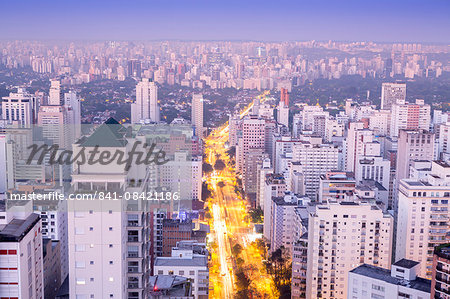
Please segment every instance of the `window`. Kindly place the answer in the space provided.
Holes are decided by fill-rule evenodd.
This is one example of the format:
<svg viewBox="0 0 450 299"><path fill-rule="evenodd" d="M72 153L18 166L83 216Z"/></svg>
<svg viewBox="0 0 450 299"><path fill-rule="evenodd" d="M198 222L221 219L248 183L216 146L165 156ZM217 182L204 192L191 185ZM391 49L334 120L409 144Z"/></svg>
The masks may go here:
<svg viewBox="0 0 450 299"><path fill-rule="evenodd" d="M85 262L83 261L76 261L75 264L76 268L85 268Z"/></svg>
<svg viewBox="0 0 450 299"><path fill-rule="evenodd" d="M86 283L85 279L81 278L77 278L76 280L76 284L79 285L85 285Z"/></svg>
<svg viewBox="0 0 450 299"><path fill-rule="evenodd" d="M75 233L76 235L80 235L84 234L84 228L82 227L76 227L75 229Z"/></svg>
<svg viewBox="0 0 450 299"><path fill-rule="evenodd" d="M75 247L75 251L78 252L84 252L86 250L85 245L86 244L76 244Z"/></svg>
<svg viewBox="0 0 450 299"><path fill-rule="evenodd" d="M383 292L385 291L385 288L381 286L373 284L372 285L372 289L375 290Z"/></svg>

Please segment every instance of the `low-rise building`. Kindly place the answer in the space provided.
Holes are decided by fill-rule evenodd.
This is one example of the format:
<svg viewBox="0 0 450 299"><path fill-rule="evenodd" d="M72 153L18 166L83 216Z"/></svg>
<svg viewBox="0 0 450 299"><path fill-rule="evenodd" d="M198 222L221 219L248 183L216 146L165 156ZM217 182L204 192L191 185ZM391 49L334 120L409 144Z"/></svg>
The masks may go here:
<svg viewBox="0 0 450 299"><path fill-rule="evenodd" d="M363 299L367 298L382 299L392 299L396 298L401 299L407 298L416 299L426 299L430 298L430 288L431 284L429 280L417 277L417 272L419 263L411 260L403 259L392 265L391 270L367 264L363 264L349 272L348 281L348 299Z"/></svg>

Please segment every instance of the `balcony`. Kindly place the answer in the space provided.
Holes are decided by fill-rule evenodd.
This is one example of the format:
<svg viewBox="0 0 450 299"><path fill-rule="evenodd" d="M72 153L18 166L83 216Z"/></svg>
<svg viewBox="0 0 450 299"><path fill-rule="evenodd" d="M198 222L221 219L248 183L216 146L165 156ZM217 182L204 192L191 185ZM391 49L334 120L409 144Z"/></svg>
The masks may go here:
<svg viewBox="0 0 450 299"><path fill-rule="evenodd" d="M139 252L128 252L128 257L131 258L139 258Z"/></svg>
<svg viewBox="0 0 450 299"><path fill-rule="evenodd" d="M138 220L130 220L127 222L127 226L130 227L139 227L141 226Z"/></svg>
<svg viewBox="0 0 450 299"><path fill-rule="evenodd" d="M139 285L139 283L138 282L132 283L129 282L128 285L128 289L136 289L140 288Z"/></svg>
<svg viewBox="0 0 450 299"><path fill-rule="evenodd" d="M128 236L128 242L139 242L139 237L137 236Z"/></svg>

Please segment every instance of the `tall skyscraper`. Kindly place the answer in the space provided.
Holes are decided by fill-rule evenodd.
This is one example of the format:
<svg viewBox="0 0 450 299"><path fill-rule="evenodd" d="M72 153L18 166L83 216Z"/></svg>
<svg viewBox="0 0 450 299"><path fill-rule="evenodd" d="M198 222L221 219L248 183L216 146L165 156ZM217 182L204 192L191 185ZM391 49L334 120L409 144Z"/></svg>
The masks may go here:
<svg viewBox="0 0 450 299"><path fill-rule="evenodd" d="M145 202L120 200L106 201L95 200L91 201L68 201L68 226L69 276L70 298L146 298L146 290L150 264L149 249L149 233L147 213L148 209ZM73 162L73 171L72 184L75 194L95 192L95 190L112 191L123 194L130 191L145 194L149 179L142 180L143 176L137 176L141 172L134 163L128 171L125 166L114 161L106 165ZM89 150L96 146L113 154L115 151L129 152L133 143L126 139L124 135L126 130L115 121L110 119L92 134L74 145L74 155L85 148Z"/></svg>
<svg viewBox="0 0 450 299"><path fill-rule="evenodd" d="M150 82L148 78L143 78L142 81L137 84L136 89L136 101L132 104L131 109L131 120L133 124L149 121L154 122L160 122L160 111L158 103L158 97L157 93L158 89L154 82Z"/></svg>
<svg viewBox="0 0 450 299"><path fill-rule="evenodd" d="M195 131L195 134L200 137L204 137L204 132L205 130L203 126L203 104L204 106L203 99L203 95L201 94L193 94L192 98L191 117L191 122L194 127Z"/></svg>
<svg viewBox="0 0 450 299"><path fill-rule="evenodd" d="M257 170L257 165L266 157L263 157L265 146L265 120L254 115L250 115L243 119L242 128L242 138L240 138L237 149L237 162L242 171L244 190L256 194Z"/></svg>
<svg viewBox="0 0 450 299"><path fill-rule="evenodd" d="M426 180L410 179L404 179L400 181L398 193L398 208L395 261L404 258L420 262L418 271L418 275L425 278L431 278L432 273L433 255L433 251L435 247L443 244L448 243L449 221L449 210L450 206L449 202L450 192L450 165L444 162L434 161L432 164L432 169Z"/></svg>
<svg viewBox="0 0 450 299"><path fill-rule="evenodd" d="M434 159L434 150L435 146L434 141L434 133L421 130L420 131L414 130L400 130L400 133L398 143L398 148L396 166L396 185L398 185L401 179L409 178L410 172L410 167L413 161L422 160L426 160L430 161Z"/></svg>
<svg viewBox="0 0 450 299"><path fill-rule="evenodd" d="M36 97L30 94L23 88L18 88L16 93L11 92L8 97L3 97L1 105L2 105L2 119L6 120L11 123L15 122L24 127L28 127L32 125L37 119L37 110L39 106L37 102Z"/></svg>
<svg viewBox="0 0 450 299"><path fill-rule="evenodd" d="M385 213L375 205L366 203L342 202L316 206L309 212L308 233L307 266L307 279L306 298L347 298L347 280L348 272L359 265L364 264L376 265L385 268L389 268L391 264L391 253L393 229L393 217Z"/></svg>
<svg viewBox="0 0 450 299"><path fill-rule="evenodd" d="M309 142L302 142L304 143L297 144L293 146L292 161L296 162L300 162L305 184L305 194L309 196L312 199L316 199L317 194L319 187L320 175L327 173L329 171L338 169L338 155L339 149L335 146L331 144L320 144Z"/></svg>
<svg viewBox="0 0 450 299"><path fill-rule="evenodd" d="M416 130L420 129L425 130L429 130L431 121L430 106L424 103L424 100L417 99L415 103L407 103L399 101L391 106L392 112L391 111L390 134L391 137L399 137L399 130Z"/></svg>
<svg viewBox="0 0 450 299"><path fill-rule="evenodd" d="M0 298L22 298L39 299L44 297L43 254L42 242L41 221L40 217L36 214L23 211L14 212L9 210L5 212L4 207L4 203L2 200L0 208L0 247Z"/></svg>
<svg viewBox="0 0 450 299"><path fill-rule="evenodd" d="M406 98L406 83L382 83L381 100L381 109L385 109L387 110L391 109L392 105L396 103L398 99L404 102Z"/></svg>
<svg viewBox="0 0 450 299"><path fill-rule="evenodd" d="M284 103L285 106L289 107L289 94L288 89L284 88L281 88L280 95L280 101Z"/></svg>
<svg viewBox="0 0 450 299"><path fill-rule="evenodd" d="M58 106L62 104L61 90L60 81L58 80L50 80L51 84L49 92L48 105L53 105Z"/></svg>
<svg viewBox="0 0 450 299"><path fill-rule="evenodd" d="M81 137L81 105L80 100L77 96L76 92L72 90L64 94L64 104L67 117L67 123L69 126L69 132L72 134L69 139L74 141Z"/></svg>
<svg viewBox="0 0 450 299"><path fill-rule="evenodd" d="M287 127L289 127L289 106L286 105L285 102L280 100L279 104L277 108L277 122Z"/></svg>

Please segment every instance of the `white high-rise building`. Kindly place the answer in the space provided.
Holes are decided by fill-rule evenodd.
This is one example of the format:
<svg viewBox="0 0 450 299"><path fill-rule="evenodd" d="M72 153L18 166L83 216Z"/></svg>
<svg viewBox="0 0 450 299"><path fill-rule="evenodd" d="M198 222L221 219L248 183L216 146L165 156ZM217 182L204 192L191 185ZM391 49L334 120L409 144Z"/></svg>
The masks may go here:
<svg viewBox="0 0 450 299"><path fill-rule="evenodd" d="M146 201L134 200L97 200L68 201L68 244L69 266L69 293L71 298L145 298L150 263L149 250L148 207ZM124 194L147 194L149 182L149 175L141 175L138 164L133 164L130 169L114 160L106 165L99 164L79 163L77 159L73 164L72 185L74 195L92 194L97 191L109 192L124 196ZM128 154L134 145L134 139L126 139L124 135L127 131L115 121L109 120L88 137L83 137L73 148L75 157L82 149L89 150L97 145L100 152L107 151L113 156L118 150ZM137 150L144 151L141 145ZM146 170L146 165L140 164Z"/></svg>
<svg viewBox="0 0 450 299"><path fill-rule="evenodd" d="M355 167L355 178L357 182L368 179L378 181L385 189L389 190L390 178L390 161L385 159L380 156L358 156Z"/></svg>
<svg viewBox="0 0 450 299"><path fill-rule="evenodd" d="M299 144L295 144L292 151L292 162L300 162L304 178L305 190L305 194L309 196L311 199L315 199L319 188L319 178L321 174L324 174L328 171L338 169L338 155L339 149L335 146L331 144L325 144L306 142L306 141Z"/></svg>
<svg viewBox="0 0 450 299"><path fill-rule="evenodd" d="M294 235L295 225L294 227L295 209L299 206L303 206L310 202L309 197L304 196L302 197L292 193L289 193L279 197L272 197L272 204L270 221L271 225L270 246L270 250L273 252L281 247L286 248L288 253L292 254L292 246L294 242Z"/></svg>
<svg viewBox="0 0 450 299"><path fill-rule="evenodd" d="M62 104L61 92L61 88L60 81L58 80L50 80L51 84L49 92L48 105L54 106L58 106Z"/></svg>
<svg viewBox="0 0 450 299"><path fill-rule="evenodd" d="M270 240L272 228L271 218L272 212L272 197L279 197L284 196L286 189L286 184L285 180L283 176L279 174L267 174L264 185L264 202L263 206L264 214L264 224L263 229L264 237L268 240Z"/></svg>
<svg viewBox="0 0 450 299"><path fill-rule="evenodd" d="M269 158L267 158L258 164L257 169L257 185L256 204L262 209L264 209L265 187L265 185L266 175L269 174L273 173L273 169L271 166L271 162Z"/></svg>
<svg viewBox="0 0 450 299"><path fill-rule="evenodd" d="M285 105L286 104L282 101L280 101L278 106L277 109L277 122L287 127L289 127L289 107Z"/></svg>
<svg viewBox="0 0 450 299"><path fill-rule="evenodd" d="M355 166L357 162L357 158L360 156L379 156L381 151L381 146L379 142L374 139L374 134L370 129L364 128L364 124L361 122L357 122L355 123L350 123L347 136L345 143L346 149L346 171L355 172Z"/></svg>
<svg viewBox="0 0 450 299"><path fill-rule="evenodd" d="M345 128L344 124L340 123L334 118L328 118L327 120L326 118L325 129L325 141L327 142L331 142L333 137L340 137L344 136Z"/></svg>
<svg viewBox="0 0 450 299"><path fill-rule="evenodd" d="M396 171L396 185L398 185L401 179L409 178L410 174L410 168L413 161L422 160L426 160L430 161L434 159L434 152L435 144L434 140L435 136L434 134L426 131L408 130L401 130L400 133L398 143Z"/></svg>
<svg viewBox="0 0 450 299"><path fill-rule="evenodd" d="M373 131L375 135L388 136L390 131L391 111L389 110L377 110L370 116L369 123L369 129Z"/></svg>
<svg viewBox="0 0 450 299"><path fill-rule="evenodd" d="M433 161L431 173L426 180L406 179L400 180L398 195L398 212L395 260L399 260L403 258L414 260L420 263L417 273L420 277L431 278L432 271L433 251L434 247L448 242L449 226L450 215L449 210L450 206L449 202L450 196L450 165L444 162Z"/></svg>
<svg viewBox="0 0 450 299"><path fill-rule="evenodd" d="M13 142L8 134L0 134L0 194L5 193L8 189L13 188L15 184L14 175L14 152L13 148L14 148Z"/></svg>
<svg viewBox="0 0 450 299"><path fill-rule="evenodd" d="M77 96L76 92L72 90L64 94L64 104L67 116L67 123L69 127L69 131L72 136L68 139L74 141L81 137L81 104L80 100Z"/></svg>
<svg viewBox="0 0 450 299"><path fill-rule="evenodd" d="M230 115L229 120L229 141L228 141L230 146L236 146L238 142L238 132L240 131L240 127L241 121L240 116L237 114L232 114L234 115Z"/></svg>
<svg viewBox="0 0 450 299"><path fill-rule="evenodd" d="M391 258L393 235L393 217L385 213L376 206L368 203L341 202L315 206L309 213L308 232L306 289L306 298L347 298L347 293L352 291L347 289L349 271L362 264L374 265L388 269L391 264Z"/></svg>
<svg viewBox="0 0 450 299"><path fill-rule="evenodd" d="M253 192L256 193L256 187L257 175L256 171L258 162L262 161L265 147L265 120L256 116L251 115L244 118L242 124L242 138L238 141L237 154L237 162L240 166L239 167L242 172L244 185L249 189L254 188ZM251 188L250 182L254 185Z"/></svg>
<svg viewBox="0 0 450 299"><path fill-rule="evenodd" d="M204 137L205 130L203 124L203 118L204 102L203 95L201 94L193 94L192 98L191 117L191 122L194 127L195 131L195 134L200 137Z"/></svg>
<svg viewBox="0 0 450 299"><path fill-rule="evenodd" d="M16 122L23 127L30 127L37 119L37 115L38 103L35 96L30 94L23 88L18 88L16 93L11 92L8 97L3 97L1 105L2 105L2 119L3 119L11 123Z"/></svg>
<svg viewBox="0 0 450 299"><path fill-rule="evenodd" d="M418 277L416 273L419 263L411 260L403 259L392 265L391 270L371 265L364 264L350 271L348 278L348 294L347 299L384 298L400 299L409 298L426 299L430 298L431 281Z"/></svg>
<svg viewBox="0 0 450 299"><path fill-rule="evenodd" d="M450 159L450 122L447 122L447 123L439 125L439 135L438 144L439 142L438 151L438 157L442 159L443 160L449 161Z"/></svg>
<svg viewBox="0 0 450 299"><path fill-rule="evenodd" d="M431 119L430 112L430 105L424 104L424 100L417 99L415 104L410 103L400 102L394 103L391 108L392 108L390 127L390 136L391 138L399 136L399 130L416 130L420 129L425 130L429 130L430 126Z"/></svg>
<svg viewBox="0 0 450 299"><path fill-rule="evenodd" d="M323 108L320 106L305 106L300 113L300 118L299 120L301 124L301 131L310 131L323 137L324 136L326 119L330 118L329 117L329 111L323 111Z"/></svg>
<svg viewBox="0 0 450 299"><path fill-rule="evenodd" d="M381 100L381 109L387 110L391 109L392 105L396 103L397 101L398 100L405 101L406 97L406 84L404 83L382 83Z"/></svg>
<svg viewBox="0 0 450 299"><path fill-rule="evenodd" d="M154 82L150 82L148 78L143 78L142 81L137 84L136 89L136 100L131 106L131 120L133 124L150 121L153 122L160 122L160 109L158 103L158 90L157 86Z"/></svg>
<svg viewBox="0 0 450 299"><path fill-rule="evenodd" d="M68 134L67 116L66 111L64 106L58 105L54 105L50 106L40 106L38 117L38 124L41 129L42 127L43 137L52 141L61 148L65 148L72 144L74 140L69 140L70 134Z"/></svg>
<svg viewBox="0 0 450 299"><path fill-rule="evenodd" d="M4 211L4 202L2 200L0 208L0 247L0 298L22 298L39 299L44 297L43 253L41 224L41 220L37 214L17 210L16 212L8 211Z"/></svg>

